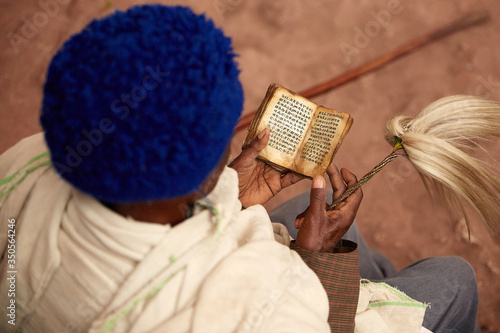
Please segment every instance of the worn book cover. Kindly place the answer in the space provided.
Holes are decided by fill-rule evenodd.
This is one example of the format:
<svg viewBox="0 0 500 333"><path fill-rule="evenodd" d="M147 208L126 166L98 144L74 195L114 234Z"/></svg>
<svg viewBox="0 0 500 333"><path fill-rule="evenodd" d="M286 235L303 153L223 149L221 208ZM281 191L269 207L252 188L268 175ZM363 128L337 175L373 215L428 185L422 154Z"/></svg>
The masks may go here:
<svg viewBox="0 0 500 333"><path fill-rule="evenodd" d="M353 118L347 113L338 112L332 109L317 105L305 98L277 84L271 84L249 128L243 146L247 146L266 126L270 131L270 139L265 149L259 154L258 158L284 172L290 170L310 178L324 174L352 124Z"/></svg>

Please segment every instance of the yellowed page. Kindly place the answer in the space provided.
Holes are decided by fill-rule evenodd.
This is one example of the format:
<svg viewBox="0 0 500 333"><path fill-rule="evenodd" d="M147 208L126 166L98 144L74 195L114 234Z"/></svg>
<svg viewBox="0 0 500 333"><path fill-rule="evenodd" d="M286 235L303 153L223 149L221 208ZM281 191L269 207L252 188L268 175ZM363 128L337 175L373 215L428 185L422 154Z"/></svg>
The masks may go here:
<svg viewBox="0 0 500 333"><path fill-rule="evenodd" d="M276 91L274 95L270 100L265 111L262 116L255 132L257 134L267 127L270 131L270 138L267 147L261 152L259 156L264 159L288 169L294 169L294 162L299 147L300 147L311 121L312 115L316 107L316 104L284 88L280 87Z"/></svg>
<svg viewBox="0 0 500 333"><path fill-rule="evenodd" d="M324 174L328 166L331 162L343 139L349 130L352 124L352 117L346 113L339 113L334 110L319 106L313 118L311 126L304 140L300 153L296 156L295 171L304 175L311 177Z"/></svg>

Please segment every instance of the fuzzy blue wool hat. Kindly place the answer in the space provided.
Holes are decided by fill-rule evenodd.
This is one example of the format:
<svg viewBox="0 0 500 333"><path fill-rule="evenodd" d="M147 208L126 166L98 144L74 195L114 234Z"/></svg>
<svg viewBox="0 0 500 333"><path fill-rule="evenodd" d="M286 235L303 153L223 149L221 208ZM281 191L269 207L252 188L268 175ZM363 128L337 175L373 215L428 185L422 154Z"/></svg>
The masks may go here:
<svg viewBox="0 0 500 333"><path fill-rule="evenodd" d="M53 58L48 71L44 92L41 120L54 167L61 176L78 189L106 202L134 202L166 199L188 194L199 187L219 162L229 142L242 109L243 94L230 40L203 15L195 15L189 8L147 5L132 8L125 12L117 12L106 18L92 22L80 33L72 37Z"/></svg>

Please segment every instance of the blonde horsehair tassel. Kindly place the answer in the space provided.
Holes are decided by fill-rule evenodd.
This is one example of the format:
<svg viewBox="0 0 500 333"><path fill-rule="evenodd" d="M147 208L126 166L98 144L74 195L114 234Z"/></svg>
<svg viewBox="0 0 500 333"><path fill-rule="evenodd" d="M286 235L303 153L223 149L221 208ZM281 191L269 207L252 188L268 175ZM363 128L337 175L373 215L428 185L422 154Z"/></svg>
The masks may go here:
<svg viewBox="0 0 500 333"><path fill-rule="evenodd" d="M485 151L479 144L492 137L500 137L500 103L468 95L456 95L443 98L427 106L424 110L414 117L402 115L397 116L388 122L386 126L386 139L390 144L398 143L402 145L407 156L421 176L428 189L430 184L435 187L439 195L444 199L451 209L457 210L463 214L469 226L462 201L465 200L480 216L494 240L500 243L500 179L497 174L493 172L493 167L471 155L476 151ZM387 157L395 155L398 149ZM358 186L363 179L352 187Z"/></svg>

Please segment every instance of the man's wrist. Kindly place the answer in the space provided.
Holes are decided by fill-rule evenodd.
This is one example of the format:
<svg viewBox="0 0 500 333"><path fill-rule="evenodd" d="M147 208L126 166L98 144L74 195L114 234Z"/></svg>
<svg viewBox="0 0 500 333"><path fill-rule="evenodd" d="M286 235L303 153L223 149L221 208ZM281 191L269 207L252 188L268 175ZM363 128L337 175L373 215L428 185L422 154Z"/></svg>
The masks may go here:
<svg viewBox="0 0 500 333"><path fill-rule="evenodd" d="M302 249L309 251L321 253L329 253L330 251L321 244L315 240L304 241L303 239L299 238L300 236L294 242L295 246Z"/></svg>
<svg viewBox="0 0 500 333"><path fill-rule="evenodd" d="M354 251L357 249L357 245L355 242L348 240L341 239L337 244L337 245L328 251L315 250L300 246L300 242L298 243L297 244L297 240L292 240L290 244L292 249L296 249L308 251L318 253L349 253Z"/></svg>

